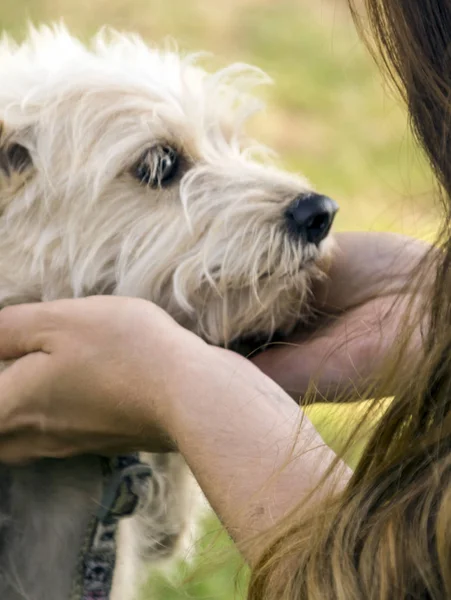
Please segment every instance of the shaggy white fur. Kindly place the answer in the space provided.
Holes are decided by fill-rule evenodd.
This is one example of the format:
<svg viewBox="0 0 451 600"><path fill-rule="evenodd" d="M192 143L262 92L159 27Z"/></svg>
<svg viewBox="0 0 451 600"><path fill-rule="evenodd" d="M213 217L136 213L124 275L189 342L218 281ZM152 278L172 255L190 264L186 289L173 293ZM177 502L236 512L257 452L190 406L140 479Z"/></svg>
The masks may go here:
<svg viewBox="0 0 451 600"><path fill-rule="evenodd" d="M304 178L282 172L271 165L266 149L246 137L243 124L261 105L249 93L255 85L269 82L259 69L237 63L211 75L198 66L198 56L183 56L174 50L149 48L140 38L104 30L87 47L70 35L62 25L31 30L25 43L18 45L6 37L0 44L0 226L0 305L103 293L143 297L159 304L180 323L216 345L253 335L269 337L276 331L287 332L304 311L311 277L320 276L319 262L331 248L328 238L316 244L288 230L285 212L296 198L309 197L313 190ZM133 595L128 577L139 555L147 560L166 554L189 522L189 475L180 458L150 457L156 473L148 511L123 525L121 559L123 574L118 573L114 598L125 600ZM73 564L60 566L61 580L55 584L57 565L46 575L42 564L37 582L31 580L32 569L21 568L14 531L4 534L11 540L0 559L0 598L5 599L62 600L67 597L65 584ZM27 531L28 561L43 561L31 545L55 547L55 557L65 555L57 549L65 541L61 523L53 522L47 537ZM50 499L50 487L59 485L49 472L36 479ZM26 508L35 519L42 518L31 497ZM50 502L38 509L58 513ZM14 468L6 474L15 481ZM137 542L138 530L146 536Z"/></svg>

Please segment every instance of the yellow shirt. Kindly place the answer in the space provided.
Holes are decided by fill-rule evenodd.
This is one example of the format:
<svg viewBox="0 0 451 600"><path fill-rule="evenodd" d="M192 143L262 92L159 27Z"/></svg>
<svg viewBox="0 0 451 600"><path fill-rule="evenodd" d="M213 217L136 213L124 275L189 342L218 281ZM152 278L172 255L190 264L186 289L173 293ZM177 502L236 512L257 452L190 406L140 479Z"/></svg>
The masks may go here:
<svg viewBox="0 0 451 600"><path fill-rule="evenodd" d="M372 401L366 401L334 404L330 403L317 403L305 408L305 412L327 445L340 455L351 468L355 467L362 453L371 433L372 428L376 425L383 412L388 406L391 399L380 401L378 406L372 412L362 427L362 420L372 405ZM348 443L352 435L352 444ZM350 445L347 449L346 444Z"/></svg>

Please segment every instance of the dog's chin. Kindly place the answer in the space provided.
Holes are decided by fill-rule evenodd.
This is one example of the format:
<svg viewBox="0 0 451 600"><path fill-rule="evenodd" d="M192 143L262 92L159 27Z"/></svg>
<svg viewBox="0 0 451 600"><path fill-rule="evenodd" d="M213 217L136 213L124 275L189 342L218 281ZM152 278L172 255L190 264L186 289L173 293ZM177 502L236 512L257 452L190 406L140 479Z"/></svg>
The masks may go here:
<svg viewBox="0 0 451 600"><path fill-rule="evenodd" d="M237 338L227 344L220 344L221 347L226 347L230 350L248 358L254 357L267 349L272 344L282 341L286 337L280 333L276 332L271 335L260 335L258 334L245 336L241 338Z"/></svg>

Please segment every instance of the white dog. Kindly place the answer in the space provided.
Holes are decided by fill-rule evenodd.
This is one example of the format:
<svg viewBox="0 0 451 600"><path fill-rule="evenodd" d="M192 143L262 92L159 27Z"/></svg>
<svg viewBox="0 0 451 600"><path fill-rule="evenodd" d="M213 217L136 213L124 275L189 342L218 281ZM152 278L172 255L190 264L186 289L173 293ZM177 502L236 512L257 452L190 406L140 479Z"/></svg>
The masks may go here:
<svg viewBox="0 0 451 600"><path fill-rule="evenodd" d="M87 49L62 27L35 29L21 46L5 38L0 46L0 305L106 293L148 298L168 311L178 322L214 344L226 345L252 336L267 340L276 332L287 333L305 311L311 279L321 275L321 262L329 247L328 235L337 207L331 199L315 193L305 179L282 172L255 157L264 150L246 138L242 126L259 105L248 93L253 86L268 81L258 69L237 64L210 75L197 66L197 57L151 49L136 37L102 32ZM140 463L116 462L111 473L100 458L86 457L68 460L45 460L29 467L0 469L0 599L5 600L104 600L109 596L114 559L109 543L116 540L118 556L111 595L117 600L133 598L140 562L151 562L172 553L190 523L193 485L189 471L179 456L141 456L152 469L151 478ZM120 515L132 515L118 523L113 511L100 517L96 511L100 503L112 501L118 489L123 500Z"/></svg>

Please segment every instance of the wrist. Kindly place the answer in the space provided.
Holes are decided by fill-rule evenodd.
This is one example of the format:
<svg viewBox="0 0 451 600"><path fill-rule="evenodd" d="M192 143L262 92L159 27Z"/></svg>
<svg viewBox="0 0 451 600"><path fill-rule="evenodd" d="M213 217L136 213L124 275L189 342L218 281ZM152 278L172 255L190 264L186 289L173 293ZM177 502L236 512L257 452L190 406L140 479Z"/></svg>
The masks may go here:
<svg viewBox="0 0 451 600"><path fill-rule="evenodd" d="M196 335L186 330L173 322L168 325L165 337L161 342L157 359L150 364L147 360L141 361L140 377L134 378L139 384L142 391L139 401L141 405L139 411L145 421L146 437L152 444L156 429L168 450L176 450L178 445L177 440L180 427L178 416L181 407L185 404L191 405L195 396L199 381L203 378L208 377L213 367L211 354L214 349ZM143 359L150 355L150 351L141 353ZM196 409L194 405L192 409L194 413ZM155 356L155 350L151 353Z"/></svg>
<svg viewBox="0 0 451 600"><path fill-rule="evenodd" d="M164 432L174 450L179 450L181 439L187 432L187 419L196 419L205 406L205 395L214 400L206 390L214 394L211 389L211 380L219 378L217 361L215 354L216 348L210 346L205 342L193 334L187 332L187 339L182 340L175 346L170 358L170 374L166 382L164 394L158 402L157 413L158 424Z"/></svg>
<svg viewBox="0 0 451 600"><path fill-rule="evenodd" d="M209 428L220 430L228 427L243 410L243 405L250 411L250 404L260 406L271 398L270 405L277 404L277 400L284 399L285 395L281 388L247 360L233 352L202 343L198 348L196 354L190 353L189 359L184 361L178 369L178 377L174 379L162 412L162 426L178 450L183 450L194 445L202 453L201 437L195 433L201 431L204 435ZM228 423L219 417L220 413L228 414Z"/></svg>

